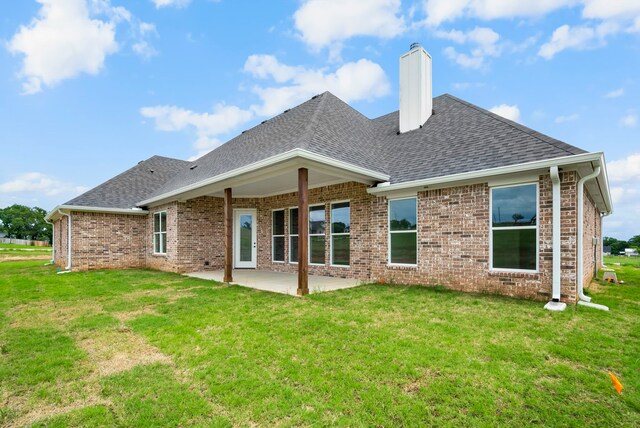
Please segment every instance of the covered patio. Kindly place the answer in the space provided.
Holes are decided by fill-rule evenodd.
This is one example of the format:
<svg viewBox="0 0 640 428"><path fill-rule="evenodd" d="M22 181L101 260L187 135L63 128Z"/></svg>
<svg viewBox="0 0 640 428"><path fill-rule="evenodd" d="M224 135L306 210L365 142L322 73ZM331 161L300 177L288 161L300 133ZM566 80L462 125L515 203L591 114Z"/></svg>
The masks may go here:
<svg viewBox="0 0 640 428"><path fill-rule="evenodd" d="M234 269L232 272L233 279L231 283L246 287L283 294L298 295L298 274L249 269ZM315 275L308 275L308 289L309 293L315 293L331 291L356 287L362 283L355 279L331 277ZM214 280L220 282L224 282L225 274L223 270L213 271L194 272L185 275L192 277L209 280Z"/></svg>

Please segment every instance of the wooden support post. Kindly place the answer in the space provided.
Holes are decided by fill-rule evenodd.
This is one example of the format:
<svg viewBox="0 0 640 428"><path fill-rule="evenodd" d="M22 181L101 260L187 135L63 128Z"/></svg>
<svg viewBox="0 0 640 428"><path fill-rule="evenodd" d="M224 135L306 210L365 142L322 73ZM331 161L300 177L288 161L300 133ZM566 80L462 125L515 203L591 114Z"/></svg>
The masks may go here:
<svg viewBox="0 0 640 428"><path fill-rule="evenodd" d="M223 281L228 283L233 281L232 274L232 266L233 248L232 231L233 229L232 224L233 220L232 211L232 189L227 187L224 191L224 265L224 277Z"/></svg>
<svg viewBox="0 0 640 428"><path fill-rule="evenodd" d="M308 243L309 229L309 217L308 194L308 169L304 168L299 168L298 173L298 283L297 294L301 296L309 294L308 281L308 263L309 259L308 255L309 241Z"/></svg>

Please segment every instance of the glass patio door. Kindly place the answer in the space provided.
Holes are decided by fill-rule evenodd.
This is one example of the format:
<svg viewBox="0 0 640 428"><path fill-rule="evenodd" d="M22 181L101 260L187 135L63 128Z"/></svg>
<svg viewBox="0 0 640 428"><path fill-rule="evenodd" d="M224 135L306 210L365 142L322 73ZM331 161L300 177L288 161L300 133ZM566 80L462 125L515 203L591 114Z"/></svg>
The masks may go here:
<svg viewBox="0 0 640 428"><path fill-rule="evenodd" d="M257 264L257 245L256 232L257 226L255 209L234 210L234 264L236 268L256 268Z"/></svg>

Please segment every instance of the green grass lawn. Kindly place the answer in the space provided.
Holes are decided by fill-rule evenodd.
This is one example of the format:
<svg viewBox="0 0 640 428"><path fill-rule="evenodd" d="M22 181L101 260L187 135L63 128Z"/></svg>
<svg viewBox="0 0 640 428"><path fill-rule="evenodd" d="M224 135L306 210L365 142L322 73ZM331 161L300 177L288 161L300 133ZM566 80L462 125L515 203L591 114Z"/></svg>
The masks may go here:
<svg viewBox="0 0 640 428"><path fill-rule="evenodd" d="M102 271L56 275L54 267L35 261L0 263L0 425L27 426L348 426L640 426L640 279L637 266L616 266L627 285L594 284L589 290L595 302L610 306L610 313L573 305L560 314L542 310L543 303L446 291L437 287L374 285L298 298L152 271ZM621 396L616 393L607 372L614 372L625 387Z"/></svg>

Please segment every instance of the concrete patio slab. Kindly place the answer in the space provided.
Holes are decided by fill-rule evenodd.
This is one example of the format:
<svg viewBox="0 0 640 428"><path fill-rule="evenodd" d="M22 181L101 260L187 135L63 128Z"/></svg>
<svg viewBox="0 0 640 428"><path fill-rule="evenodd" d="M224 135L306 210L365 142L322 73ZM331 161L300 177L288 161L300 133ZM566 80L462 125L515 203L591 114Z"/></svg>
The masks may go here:
<svg viewBox="0 0 640 428"><path fill-rule="evenodd" d="M295 296L297 288L297 274L293 273L286 273L248 269L235 269L233 272L233 284L256 289L278 293L287 294ZM356 287L362 283L355 279L329 277L314 275L309 275L309 289L310 293L314 293L331 291ZM203 279L223 282L224 272L220 270L218 271L207 271L188 273L187 276Z"/></svg>

